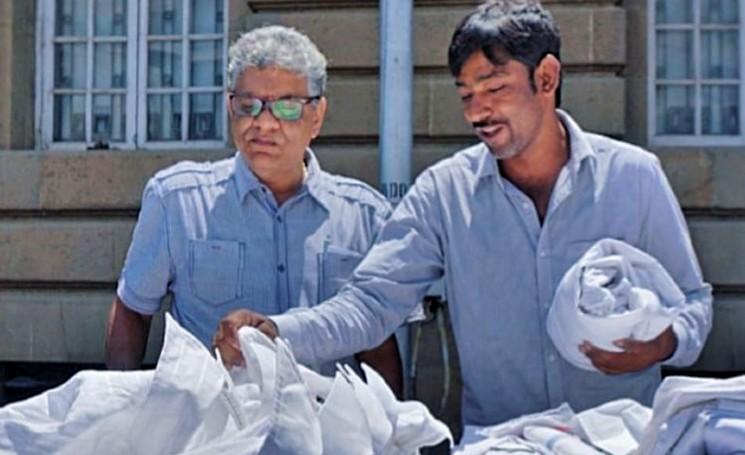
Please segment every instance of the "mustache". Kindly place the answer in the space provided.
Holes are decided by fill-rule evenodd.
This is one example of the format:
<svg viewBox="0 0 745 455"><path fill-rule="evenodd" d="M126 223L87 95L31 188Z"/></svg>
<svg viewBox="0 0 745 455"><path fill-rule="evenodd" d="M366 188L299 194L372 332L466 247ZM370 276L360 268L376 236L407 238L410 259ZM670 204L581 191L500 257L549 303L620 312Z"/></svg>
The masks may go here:
<svg viewBox="0 0 745 455"><path fill-rule="evenodd" d="M502 125L506 125L508 121L502 120L484 120L486 121L472 122L472 128L477 129L491 126Z"/></svg>

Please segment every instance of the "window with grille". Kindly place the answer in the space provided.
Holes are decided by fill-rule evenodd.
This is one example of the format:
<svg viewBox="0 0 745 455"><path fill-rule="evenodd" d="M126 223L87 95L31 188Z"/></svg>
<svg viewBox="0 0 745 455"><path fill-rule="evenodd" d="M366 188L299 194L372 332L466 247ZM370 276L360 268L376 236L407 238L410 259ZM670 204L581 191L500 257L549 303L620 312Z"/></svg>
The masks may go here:
<svg viewBox="0 0 745 455"><path fill-rule="evenodd" d="M43 148L169 148L224 146L226 133L226 114L223 101L227 27L226 20L226 0L40 0L41 47L39 84L42 94L40 108L41 140Z"/></svg>
<svg viewBox="0 0 745 455"><path fill-rule="evenodd" d="M745 28L743 0L655 0L650 2L650 29L649 64L650 84L649 127L651 144L663 145L736 145L745 143L745 120L741 112L745 104Z"/></svg>

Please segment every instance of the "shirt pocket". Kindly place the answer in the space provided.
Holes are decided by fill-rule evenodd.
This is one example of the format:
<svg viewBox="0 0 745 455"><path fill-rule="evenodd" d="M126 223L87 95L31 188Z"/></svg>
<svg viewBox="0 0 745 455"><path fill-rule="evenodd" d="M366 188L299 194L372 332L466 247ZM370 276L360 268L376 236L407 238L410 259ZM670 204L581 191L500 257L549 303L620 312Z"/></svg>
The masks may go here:
<svg viewBox="0 0 745 455"><path fill-rule="evenodd" d="M213 305L217 305L237 299L241 296L241 278L243 266L243 246L240 242L213 240L190 240L190 278L192 290L195 296Z"/></svg>
<svg viewBox="0 0 745 455"><path fill-rule="evenodd" d="M335 295L347 281L351 277L352 273L364 256L360 253L335 246L329 246L321 255L319 290L319 303Z"/></svg>

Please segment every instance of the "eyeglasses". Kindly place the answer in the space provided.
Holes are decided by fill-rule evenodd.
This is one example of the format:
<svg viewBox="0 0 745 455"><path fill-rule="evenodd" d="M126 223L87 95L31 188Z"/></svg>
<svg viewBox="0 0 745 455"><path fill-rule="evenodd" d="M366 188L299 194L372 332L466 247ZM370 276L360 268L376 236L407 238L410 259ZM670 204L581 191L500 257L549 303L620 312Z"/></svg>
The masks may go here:
<svg viewBox="0 0 745 455"><path fill-rule="evenodd" d="M317 100L322 96L304 97L288 97L270 101L244 94L231 93L229 96L231 109L234 115L239 118L244 118L248 117L255 118L259 116L264 109L268 109L277 120L286 121L297 121L302 117L304 105Z"/></svg>

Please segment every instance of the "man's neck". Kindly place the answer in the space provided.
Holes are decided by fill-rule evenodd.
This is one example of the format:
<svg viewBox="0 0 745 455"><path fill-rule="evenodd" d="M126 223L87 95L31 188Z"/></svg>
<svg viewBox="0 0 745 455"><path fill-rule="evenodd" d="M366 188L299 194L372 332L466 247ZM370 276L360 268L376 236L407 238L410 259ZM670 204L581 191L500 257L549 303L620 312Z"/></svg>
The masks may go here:
<svg viewBox="0 0 745 455"><path fill-rule="evenodd" d="M516 157L500 161L500 170L503 176L516 186L533 200L541 220L545 218L551 193L562 167L568 160L570 155L568 133L557 114L546 123L547 126L529 147Z"/></svg>
<svg viewBox="0 0 745 455"><path fill-rule="evenodd" d="M297 193L302 186L307 171L304 162L301 167L294 171L290 172L278 179L262 179L262 183L268 187L273 194L277 204L281 206L285 202Z"/></svg>

